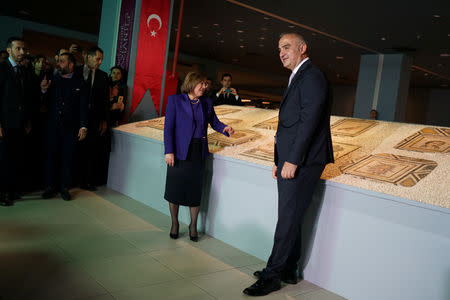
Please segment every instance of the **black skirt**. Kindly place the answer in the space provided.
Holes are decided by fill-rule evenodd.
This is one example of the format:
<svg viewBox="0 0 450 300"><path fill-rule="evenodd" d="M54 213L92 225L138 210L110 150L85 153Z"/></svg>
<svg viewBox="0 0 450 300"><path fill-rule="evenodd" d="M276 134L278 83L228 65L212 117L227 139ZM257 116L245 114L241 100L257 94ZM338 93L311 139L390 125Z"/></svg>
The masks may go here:
<svg viewBox="0 0 450 300"><path fill-rule="evenodd" d="M186 160L175 160L175 163L173 167L167 166L167 174L164 198L171 203L186 206L193 207L200 206L202 191L205 162L202 158L202 143L200 138L193 138L190 144Z"/></svg>

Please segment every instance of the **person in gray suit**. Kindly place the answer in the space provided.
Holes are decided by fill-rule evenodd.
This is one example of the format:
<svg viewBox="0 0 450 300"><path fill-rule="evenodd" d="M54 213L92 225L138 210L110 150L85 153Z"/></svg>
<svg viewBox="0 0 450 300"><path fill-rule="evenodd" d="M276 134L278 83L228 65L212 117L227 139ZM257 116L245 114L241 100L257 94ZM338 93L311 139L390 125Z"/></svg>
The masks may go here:
<svg viewBox="0 0 450 300"><path fill-rule="evenodd" d="M278 194L278 220L275 231L273 248L266 267L261 271L255 271L254 276L259 279L252 285L242 292L253 297L266 295L281 288L281 281L291 284L297 284L297 265L301 252L301 230L303 215L311 201L315 187L327 163L334 162L330 129L330 113L331 101L328 83L322 71L312 64L308 56L308 45L304 38L298 33L283 33L279 41L279 53L283 66L292 71L287 89L285 91L280 105L278 127L275 139L275 152L272 176L277 180Z"/></svg>

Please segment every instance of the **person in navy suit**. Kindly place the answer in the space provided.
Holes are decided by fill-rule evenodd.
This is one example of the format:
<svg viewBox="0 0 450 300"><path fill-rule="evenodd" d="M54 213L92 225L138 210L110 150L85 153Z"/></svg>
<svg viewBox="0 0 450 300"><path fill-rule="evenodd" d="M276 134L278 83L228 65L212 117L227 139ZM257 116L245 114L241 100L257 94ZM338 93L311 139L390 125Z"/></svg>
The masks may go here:
<svg viewBox="0 0 450 300"><path fill-rule="evenodd" d="M33 86L32 74L23 67L22 63L25 57L25 43L23 39L19 37L12 37L7 40L7 50L9 57L0 63L0 205L5 206L9 206L13 205L14 200L20 199L20 193L24 191L23 185L24 185L22 172L24 168L23 162L25 154L25 135L29 133L31 129L31 124L32 104L35 100L39 92L38 86Z"/></svg>
<svg viewBox="0 0 450 300"><path fill-rule="evenodd" d="M255 271L254 276L259 279L252 285L242 292L253 297L266 295L281 288L281 281L291 284L297 283L297 265L301 252L301 230L303 215L311 201L315 187L327 163L334 162L330 129L330 115L331 101L328 83L324 75L308 58L308 45L304 38L297 33L286 33L281 35L279 42L280 58L284 67L292 71L287 88L280 105L278 126L275 138L275 151L272 177L277 180L278 194L278 220L275 231L273 248L266 267L261 271Z"/></svg>
<svg viewBox="0 0 450 300"><path fill-rule="evenodd" d="M44 170L44 178L45 190L41 197L47 199L55 196L57 192L56 186L57 184L57 173L59 176L59 188L62 198L67 201L71 200L69 189L71 182L72 166L72 162L77 140L84 140L87 134L88 118L88 113L87 90L83 78L74 73L74 69L76 61L74 56L69 53L64 53L59 56L58 67L59 71L52 80L44 79L41 83L41 90L48 95L48 117L46 127L46 154ZM59 173L55 172L57 164L59 167Z"/></svg>
<svg viewBox="0 0 450 300"><path fill-rule="evenodd" d="M228 136L234 133L233 128L220 122L214 111L212 100L204 95L207 86L206 75L194 72L189 72L181 88L181 94L170 96L167 102L164 130L165 160L167 164L167 174L164 198L168 201L172 220L172 224L169 236L174 239L178 238L179 227L178 216L179 205L189 206L191 219L189 230L190 239L194 242L198 241L197 222L202 191L203 175L206 157L209 155L207 136L208 123L216 131Z"/></svg>

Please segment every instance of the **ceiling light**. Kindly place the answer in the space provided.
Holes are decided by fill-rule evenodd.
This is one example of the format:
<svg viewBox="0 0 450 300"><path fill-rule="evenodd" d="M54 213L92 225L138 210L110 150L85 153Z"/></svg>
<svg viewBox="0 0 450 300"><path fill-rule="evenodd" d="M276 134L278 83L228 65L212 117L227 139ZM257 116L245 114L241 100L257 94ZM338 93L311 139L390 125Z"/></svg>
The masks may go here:
<svg viewBox="0 0 450 300"><path fill-rule="evenodd" d="M258 39L263 40L265 39L265 37L261 37Z"/></svg>
<svg viewBox="0 0 450 300"><path fill-rule="evenodd" d="M237 19L234 21L238 23L243 23L243 20Z"/></svg>
<svg viewBox="0 0 450 300"><path fill-rule="evenodd" d="M381 40L385 41L387 39L385 37L381 37Z"/></svg>
<svg viewBox="0 0 450 300"><path fill-rule="evenodd" d="M421 35L417 35L417 37L416 35L417 39L421 39Z"/></svg>
<svg viewBox="0 0 450 300"><path fill-rule="evenodd" d="M241 30L237 30L238 33L243 33L245 31Z"/></svg>
<svg viewBox="0 0 450 300"><path fill-rule="evenodd" d="M343 56L336 56L336 59L341 60L345 59L344 58Z"/></svg>
<svg viewBox="0 0 450 300"><path fill-rule="evenodd" d="M198 26L192 26L193 29L198 29L200 27Z"/></svg>
<svg viewBox="0 0 450 300"><path fill-rule="evenodd" d="M242 48L246 47L243 45L238 46L241 48Z"/></svg>
<svg viewBox="0 0 450 300"><path fill-rule="evenodd" d="M186 34L185 36L186 38L190 38L192 36L190 34Z"/></svg>
<svg viewBox="0 0 450 300"><path fill-rule="evenodd" d="M239 39L240 43L241 42L245 41L243 39Z"/></svg>
<svg viewBox="0 0 450 300"><path fill-rule="evenodd" d="M264 18L265 20L269 20L270 18L265 16Z"/></svg>
<svg viewBox="0 0 450 300"><path fill-rule="evenodd" d="M339 78L341 75L340 74L336 74L337 77Z"/></svg>
<svg viewBox="0 0 450 300"><path fill-rule="evenodd" d="M428 73L424 73L424 76L428 76L429 74Z"/></svg>
<svg viewBox="0 0 450 300"><path fill-rule="evenodd" d="M436 18L440 18L441 16L437 14L434 14L433 17Z"/></svg>
<svg viewBox="0 0 450 300"><path fill-rule="evenodd" d="M202 38L204 36L200 34L199 33L198 38Z"/></svg>
<svg viewBox="0 0 450 300"><path fill-rule="evenodd" d="M219 36L222 34L219 32L215 33Z"/></svg>
<svg viewBox="0 0 450 300"><path fill-rule="evenodd" d="M214 23L213 26L219 26L219 24L218 23Z"/></svg>
<svg viewBox="0 0 450 300"><path fill-rule="evenodd" d="M289 28L295 28L295 26L293 25L288 25Z"/></svg>
<svg viewBox="0 0 450 300"><path fill-rule="evenodd" d="M223 43L224 43L224 40L221 40L218 42Z"/></svg>
<svg viewBox="0 0 450 300"><path fill-rule="evenodd" d="M442 53L441 52L440 57L450 57L450 54L448 53Z"/></svg>
<svg viewBox="0 0 450 300"><path fill-rule="evenodd" d="M259 47L264 47L264 45L263 44L259 44Z"/></svg>

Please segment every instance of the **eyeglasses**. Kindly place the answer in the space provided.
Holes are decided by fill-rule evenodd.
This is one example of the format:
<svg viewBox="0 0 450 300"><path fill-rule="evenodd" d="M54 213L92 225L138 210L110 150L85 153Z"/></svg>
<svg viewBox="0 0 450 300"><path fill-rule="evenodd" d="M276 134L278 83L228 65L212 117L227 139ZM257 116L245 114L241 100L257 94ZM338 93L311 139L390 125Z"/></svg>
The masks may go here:
<svg viewBox="0 0 450 300"><path fill-rule="evenodd" d="M207 86L209 86L209 83L206 81L201 81L200 84Z"/></svg>

